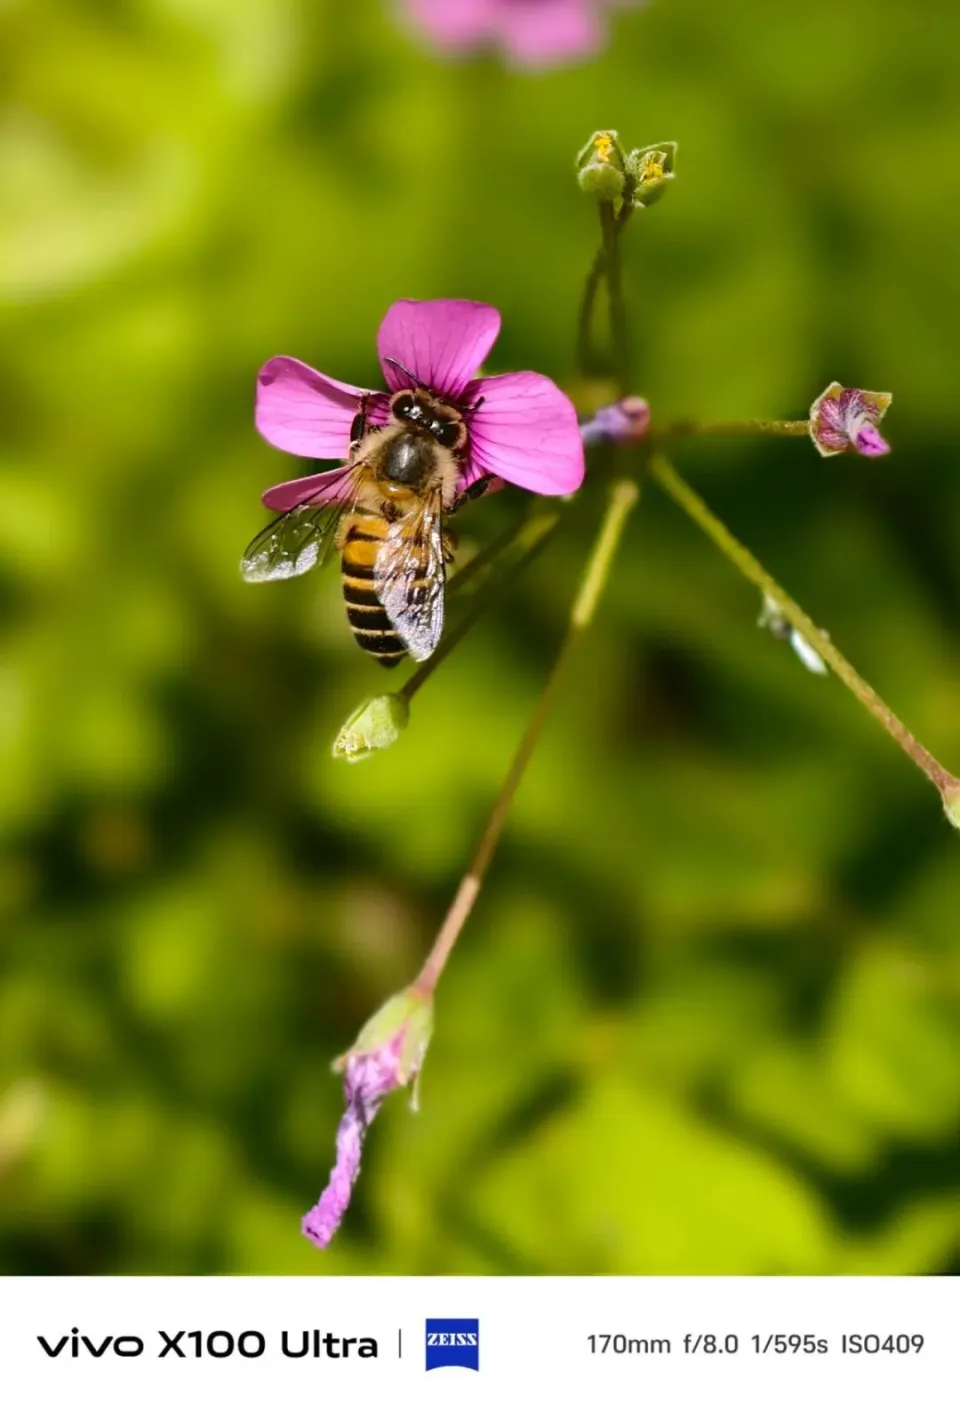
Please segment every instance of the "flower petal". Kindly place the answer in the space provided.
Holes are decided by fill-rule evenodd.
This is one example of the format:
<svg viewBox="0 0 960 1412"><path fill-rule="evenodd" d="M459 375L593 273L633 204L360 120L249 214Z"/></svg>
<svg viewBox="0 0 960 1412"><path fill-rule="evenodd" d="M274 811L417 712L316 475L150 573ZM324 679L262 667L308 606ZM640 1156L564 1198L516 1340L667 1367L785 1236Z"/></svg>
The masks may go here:
<svg viewBox="0 0 960 1412"><path fill-rule="evenodd" d="M503 479L535 493L561 495L576 491L582 483L585 468L583 446L576 411L571 401L549 378L529 371L475 380L466 390L468 401L484 398L483 405L470 417L471 455L474 469Z"/></svg>
<svg viewBox="0 0 960 1412"><path fill-rule="evenodd" d="M349 446L352 422L357 413L364 390L329 378L294 358L280 355L268 361L258 375L255 421L258 431L271 444L283 451L310 458L327 459L344 457Z"/></svg>
<svg viewBox="0 0 960 1412"><path fill-rule="evenodd" d="M862 426L856 433L853 439L856 450L862 455L869 457L874 457L888 454L891 448L876 428L868 423Z"/></svg>
<svg viewBox="0 0 960 1412"><path fill-rule="evenodd" d="M589 57L600 48L603 36L602 28L595 7L584 0L550 0L538 5L508 5L503 8L501 22L502 41L510 58L519 66L527 68L545 68Z"/></svg>
<svg viewBox="0 0 960 1412"><path fill-rule="evenodd" d="M500 329L500 313L492 306L471 301L442 299L431 301L400 300L393 304L382 321L377 340L378 351L387 384L394 392L409 385L409 376L385 360L391 358L404 365L420 383L441 395L459 402L467 385L477 372L496 340Z"/></svg>
<svg viewBox="0 0 960 1412"><path fill-rule="evenodd" d="M317 504L336 499L344 483L344 467L338 467L331 470L293 479L271 487L262 494L262 503L276 512L285 512L309 503Z"/></svg>
<svg viewBox="0 0 960 1412"><path fill-rule="evenodd" d="M329 1244L337 1230L349 1205L355 1183L359 1174L363 1145L367 1124L364 1113L357 1104L349 1103L339 1127L336 1142L336 1163L330 1174L328 1183L316 1205L304 1216L301 1225L302 1233L317 1247L323 1249Z"/></svg>
<svg viewBox="0 0 960 1412"><path fill-rule="evenodd" d="M411 19L441 48L457 51L473 49L489 38L496 25L499 4L495 0L433 0L404 0L403 8Z"/></svg>

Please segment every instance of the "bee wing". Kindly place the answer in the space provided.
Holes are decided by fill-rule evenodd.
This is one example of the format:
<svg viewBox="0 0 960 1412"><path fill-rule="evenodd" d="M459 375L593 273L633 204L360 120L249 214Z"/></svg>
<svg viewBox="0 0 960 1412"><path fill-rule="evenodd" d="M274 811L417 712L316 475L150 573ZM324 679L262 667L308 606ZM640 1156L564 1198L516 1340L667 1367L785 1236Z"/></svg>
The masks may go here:
<svg viewBox="0 0 960 1412"><path fill-rule="evenodd" d="M438 491L426 499L413 516L413 524L408 518L394 523L380 546L374 568L374 587L391 623L414 660L421 661L431 657L440 639L444 620L445 558L442 513L442 493Z"/></svg>
<svg viewBox="0 0 960 1412"><path fill-rule="evenodd" d="M329 488L322 504L310 503L309 494L304 503L296 506L277 517L256 535L243 553L240 567L243 580L254 583L285 579L303 574L323 560L336 537L336 529L343 514L355 506L359 493L357 474L360 462L343 468L341 478L327 483Z"/></svg>

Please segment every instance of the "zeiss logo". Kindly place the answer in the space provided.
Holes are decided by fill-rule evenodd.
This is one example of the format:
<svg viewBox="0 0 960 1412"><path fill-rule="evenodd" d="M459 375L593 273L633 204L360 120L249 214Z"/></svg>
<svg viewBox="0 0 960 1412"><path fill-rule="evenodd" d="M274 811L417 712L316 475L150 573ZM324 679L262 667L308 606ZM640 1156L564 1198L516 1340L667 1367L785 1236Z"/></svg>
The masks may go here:
<svg viewBox="0 0 960 1412"><path fill-rule="evenodd" d="M479 1321L475 1319L426 1319L426 1367L427 1371L444 1366L458 1366L479 1371Z"/></svg>

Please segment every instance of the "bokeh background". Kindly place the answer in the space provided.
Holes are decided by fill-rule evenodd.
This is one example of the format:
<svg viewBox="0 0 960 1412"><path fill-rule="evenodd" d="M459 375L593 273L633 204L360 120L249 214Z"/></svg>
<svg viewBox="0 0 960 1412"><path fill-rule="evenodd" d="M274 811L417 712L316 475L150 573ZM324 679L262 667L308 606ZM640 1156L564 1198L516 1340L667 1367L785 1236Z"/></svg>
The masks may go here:
<svg viewBox="0 0 960 1412"><path fill-rule="evenodd" d="M347 712L390 679L352 645L334 570L277 586L244 586L237 558L264 518L258 494L299 467L258 440L251 421L256 368L282 351L360 384L375 382L374 331L395 297L467 296L496 303L505 319L491 369L537 368L571 386L576 302L596 241L596 215L573 181L573 156L596 127L615 126L629 146L678 139L678 180L626 239L636 385L662 417L800 416L830 379L894 392L885 461L821 460L807 442L684 444L679 466L946 764L960 769L960 263L960 10L883 0L810 0L802 6L669 0L615 18L599 59L546 74L514 73L493 55L454 63L432 52L382 0L7 0L0 12L2 278L0 528L0 1265L6 1273L909 1273L960 1270L960 845L929 786L835 680L809 676L786 646L756 627L757 595L654 487L634 515L606 597L524 784L488 883L443 983L418 1117L394 1097L371 1130L362 1182L342 1232L325 1255L301 1239L298 1223L327 1178L342 1098L328 1062L423 959L544 679L602 503L603 456L549 551L422 690L402 744L356 768L333 762L329 746ZM461 516L466 546L483 544L519 511L511 491Z"/></svg>

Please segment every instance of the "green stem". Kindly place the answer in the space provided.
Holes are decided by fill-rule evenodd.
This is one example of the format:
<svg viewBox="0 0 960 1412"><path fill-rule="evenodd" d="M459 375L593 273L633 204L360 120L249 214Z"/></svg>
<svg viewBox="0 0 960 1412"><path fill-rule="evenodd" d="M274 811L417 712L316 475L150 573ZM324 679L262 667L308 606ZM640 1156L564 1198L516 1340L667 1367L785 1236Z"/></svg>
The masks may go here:
<svg viewBox="0 0 960 1412"><path fill-rule="evenodd" d="M566 631L544 688L497 797L472 862L461 882L424 965L413 987L422 996L432 995L440 976L470 914L503 831L516 792L544 727L566 664L575 645L592 620L628 515L640 494L635 482L623 479L611 487L606 512L571 609Z"/></svg>
<svg viewBox="0 0 960 1412"><path fill-rule="evenodd" d="M713 513L664 456L655 453L648 462L650 475L708 536L745 577L776 603L785 618L807 641L867 710L880 724L944 797L960 788L960 782L927 751L874 690L855 670L834 644L831 638L814 624L798 605Z"/></svg>
<svg viewBox="0 0 960 1412"><path fill-rule="evenodd" d="M809 422L805 420L780 420L756 418L713 422L699 422L693 419L683 419L652 430L651 435L657 438L678 437L682 436L747 435L757 434L790 437L805 436L809 434Z"/></svg>
<svg viewBox="0 0 960 1412"><path fill-rule="evenodd" d="M449 597L461 590L483 569L498 559L523 537L526 532L529 521L522 517L518 522L510 526L476 553L453 575L446 587L446 592Z"/></svg>
<svg viewBox="0 0 960 1412"><path fill-rule="evenodd" d="M577 365L580 376L586 380L594 371L592 341L592 328L596 301L600 286L609 266L611 251L615 253L615 278L619 288L619 237L632 214L632 205L626 200L617 216L611 203L603 203L600 208L602 236L601 245L595 256L587 277L580 303L577 326ZM626 369L620 386L622 395L626 394Z"/></svg>
<svg viewBox="0 0 960 1412"><path fill-rule="evenodd" d="M475 623L528 566L544 547L560 521L560 512L552 511L526 521L488 546L489 551L499 544L497 555L482 551L451 580L450 589L461 585L481 557L488 563L511 547L518 551L505 570L502 578L493 592L483 592L454 627L446 633L432 655L415 670L397 694L408 703L452 650L466 635Z"/></svg>
<svg viewBox="0 0 960 1412"><path fill-rule="evenodd" d="M594 364L591 337L595 303L605 266L605 249L601 246L596 255L589 271L581 299L577 323L577 348L576 357L578 370L581 377L587 379L592 375Z"/></svg>
<svg viewBox="0 0 960 1412"><path fill-rule="evenodd" d="M630 357L628 327L623 292L619 237L625 221L616 217L613 204L604 202L599 205L608 292L614 373L619 395L627 396L630 386Z"/></svg>

